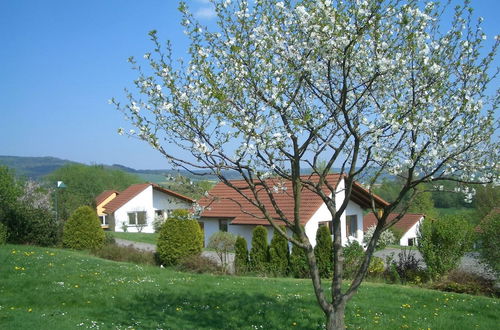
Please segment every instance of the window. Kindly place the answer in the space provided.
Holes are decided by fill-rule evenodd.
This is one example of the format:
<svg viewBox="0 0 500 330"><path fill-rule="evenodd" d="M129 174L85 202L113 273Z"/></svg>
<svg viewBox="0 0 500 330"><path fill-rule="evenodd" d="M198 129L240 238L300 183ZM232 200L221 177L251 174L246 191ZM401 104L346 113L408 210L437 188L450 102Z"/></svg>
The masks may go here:
<svg viewBox="0 0 500 330"><path fill-rule="evenodd" d="M128 215L129 221L129 225L145 225L146 223L146 211L139 211L135 212L129 212Z"/></svg>
<svg viewBox="0 0 500 330"><path fill-rule="evenodd" d="M102 226L103 225L107 225L107 223L108 225L107 220L105 215L101 216L99 216L99 218Z"/></svg>
<svg viewBox="0 0 500 330"><path fill-rule="evenodd" d="M350 215L346 216L346 235L348 236L357 237L357 215Z"/></svg>
<svg viewBox="0 0 500 330"><path fill-rule="evenodd" d="M416 241L416 238L409 238L408 241L408 246L415 246L416 244L415 245Z"/></svg>
<svg viewBox="0 0 500 330"><path fill-rule="evenodd" d="M228 220L226 219L219 219L219 231L227 232L228 230Z"/></svg>

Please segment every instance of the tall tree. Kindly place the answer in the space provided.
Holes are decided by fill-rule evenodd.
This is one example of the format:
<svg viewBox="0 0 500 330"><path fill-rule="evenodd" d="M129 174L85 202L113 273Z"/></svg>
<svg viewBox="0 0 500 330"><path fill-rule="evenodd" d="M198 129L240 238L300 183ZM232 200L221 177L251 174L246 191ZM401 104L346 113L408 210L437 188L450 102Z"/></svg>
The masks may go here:
<svg viewBox="0 0 500 330"><path fill-rule="evenodd" d="M63 181L67 187L54 192L58 194L58 200L59 218L65 220L79 207L84 205L93 206L95 197L105 190L123 190L133 184L141 182L141 180L138 176L118 170L108 169L101 165L94 165L90 166L79 164L71 164L62 167L51 173L44 179L53 185L57 181Z"/></svg>
<svg viewBox="0 0 500 330"><path fill-rule="evenodd" d="M498 178L498 153L483 151L500 149L498 141L492 140L499 125L494 116L500 93L487 97L488 86L496 74L490 75L490 68L500 41L494 41L490 52L479 51L486 41L479 22L472 22L472 12L467 2L449 15L450 8L431 2L392 0L310 0L284 1L258 0L254 2L214 0L218 27L213 33L198 23L183 2L179 6L184 16L182 26L191 40L188 63L173 60L170 42L164 46L158 39L156 31L149 32L155 51L144 55L146 66L129 59L138 73L137 92L127 92L127 104L112 100L136 128L129 132L150 144L174 164L189 169L204 169L213 173L259 209L262 217L291 242L305 251L317 301L325 315L328 329L343 329L346 304L355 294L367 271L371 256L382 231L390 226L386 218L407 195L410 202L417 186L423 183L435 185L447 180L465 183L489 182ZM384 172L402 178L402 184L394 200L379 213L372 197L372 211L377 215L378 223L359 268L349 286L343 288L343 254L340 220L350 198L355 180L364 181L371 187ZM313 249L301 226L300 210L302 191L311 190L324 201L332 217L333 233L333 278L329 294L323 290ZM292 182L293 214L284 214L278 203L271 203L271 209L261 202L262 197L274 201L280 185L269 185L265 179L271 176ZM243 190L233 185L225 175L235 171L249 187ZM328 180L327 174L335 165L345 174L337 180ZM280 220L298 236L288 236L273 220ZM443 17L453 19L447 30L441 25ZM312 177L300 176L303 168L312 168ZM347 197L338 201L333 197L339 192Z"/></svg>

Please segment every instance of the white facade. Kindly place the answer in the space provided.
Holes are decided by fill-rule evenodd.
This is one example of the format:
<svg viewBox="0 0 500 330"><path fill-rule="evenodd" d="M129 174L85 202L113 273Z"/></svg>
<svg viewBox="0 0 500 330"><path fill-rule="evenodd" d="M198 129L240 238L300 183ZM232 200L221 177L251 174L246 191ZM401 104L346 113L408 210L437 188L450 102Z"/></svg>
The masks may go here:
<svg viewBox="0 0 500 330"><path fill-rule="evenodd" d="M404 233L400 240L400 245L403 246L409 246L410 244L409 243L411 239L414 243L411 245L416 245L417 241L417 237L418 229L421 224L423 220L423 216L419 221L414 224L409 230Z"/></svg>
<svg viewBox="0 0 500 330"><path fill-rule="evenodd" d="M191 208L191 204L185 201L155 189L151 185L145 189L119 208L113 213L114 223L114 230L118 232L128 231L129 232L135 232L154 233L153 222L157 211L163 214L165 219L169 211L176 209L187 209ZM146 223L142 225L131 223L129 214L140 213L145 212Z"/></svg>
<svg viewBox="0 0 500 330"><path fill-rule="evenodd" d="M349 201L346 210L341 216L341 222L342 244L345 245L350 241L357 240L361 245L363 240L363 209L356 203ZM316 233L321 222L331 222L332 218L327 206L323 203L308 221L305 226L305 232L313 247L316 245ZM249 249L251 248L252 232L256 225L228 225L227 231L245 238ZM210 236L219 230L219 219L213 218L205 218L201 217L200 222L203 222L205 242L206 245ZM355 231L356 235L347 237L346 216L356 216L356 221L357 227ZM343 180L338 185L335 198L337 207L339 208L344 199L344 183ZM268 233L268 242L271 241L274 231L273 226L266 226ZM229 223L231 219L227 219Z"/></svg>

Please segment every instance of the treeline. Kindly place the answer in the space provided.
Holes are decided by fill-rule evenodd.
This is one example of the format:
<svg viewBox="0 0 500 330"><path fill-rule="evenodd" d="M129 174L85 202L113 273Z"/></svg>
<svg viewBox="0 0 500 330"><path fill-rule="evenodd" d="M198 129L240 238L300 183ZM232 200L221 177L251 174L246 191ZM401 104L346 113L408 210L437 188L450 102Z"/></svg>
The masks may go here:
<svg viewBox="0 0 500 330"><path fill-rule="evenodd" d="M451 182L444 182L439 184L438 188L428 184L420 187L415 198L414 198L407 211L415 213L423 213L427 215L436 215L439 209L465 209L473 222L477 222L489 213L495 207L500 207L500 187L491 184L483 185L470 185L468 189L475 189L475 194L470 202L466 200L463 193L457 192L458 184ZM386 200L390 202L396 199L403 183L398 180L384 179L381 183L373 188L374 192ZM407 194L400 205L399 209L405 208L409 203L410 194Z"/></svg>

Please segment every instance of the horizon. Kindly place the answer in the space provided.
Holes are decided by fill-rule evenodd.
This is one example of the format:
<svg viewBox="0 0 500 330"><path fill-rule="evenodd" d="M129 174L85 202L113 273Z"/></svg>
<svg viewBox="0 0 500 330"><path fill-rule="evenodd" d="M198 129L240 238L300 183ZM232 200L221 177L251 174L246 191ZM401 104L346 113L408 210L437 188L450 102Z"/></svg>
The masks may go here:
<svg viewBox="0 0 500 330"><path fill-rule="evenodd" d="M0 126L0 154L21 157L53 157L86 164L120 165L143 170L172 169L172 165L158 152L142 141L117 134L118 128L130 125L113 106L108 104L108 100L113 97L124 99L123 87L131 87L136 75L126 60L131 56L138 58L153 48L148 36L148 31L157 30L161 41L171 40L174 58L187 58L188 41L180 24L181 16L177 9L177 1L148 0L141 2L125 2L121 0L76 2L57 0L42 2L29 0L0 2L0 64L0 96L4 101ZM483 28L488 36L487 43L491 45L494 35L500 33L500 24L496 16L500 9L500 1L472 1L475 12L474 17L484 16ZM196 17L210 28L214 28L215 14L209 0L192 0L187 2ZM498 55L493 66L500 66Z"/></svg>

